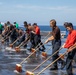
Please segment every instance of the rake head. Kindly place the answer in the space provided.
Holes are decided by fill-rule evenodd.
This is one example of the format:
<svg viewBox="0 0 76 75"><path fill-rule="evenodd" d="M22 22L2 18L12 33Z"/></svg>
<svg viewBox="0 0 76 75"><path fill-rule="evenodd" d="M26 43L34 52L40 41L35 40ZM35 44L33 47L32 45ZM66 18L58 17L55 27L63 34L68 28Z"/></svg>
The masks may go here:
<svg viewBox="0 0 76 75"><path fill-rule="evenodd" d="M42 52L42 57L46 57L45 58L47 57L47 53L46 52Z"/></svg>
<svg viewBox="0 0 76 75"><path fill-rule="evenodd" d="M61 56L61 59L64 59L64 55L62 54L58 55ZM63 55L63 56L62 57L62 55Z"/></svg>
<svg viewBox="0 0 76 75"><path fill-rule="evenodd" d="M33 48L32 47L31 52L35 52L37 51Z"/></svg>
<svg viewBox="0 0 76 75"><path fill-rule="evenodd" d="M4 40L0 41L3 43L4 43Z"/></svg>
<svg viewBox="0 0 76 75"><path fill-rule="evenodd" d="M12 49L13 45L14 44L9 44L9 48L10 46Z"/></svg>
<svg viewBox="0 0 76 75"><path fill-rule="evenodd" d="M26 70L26 75L35 75L33 72L27 71Z"/></svg>
<svg viewBox="0 0 76 75"><path fill-rule="evenodd" d="M21 72L22 72L22 66L20 64L16 64L16 71Z"/></svg>

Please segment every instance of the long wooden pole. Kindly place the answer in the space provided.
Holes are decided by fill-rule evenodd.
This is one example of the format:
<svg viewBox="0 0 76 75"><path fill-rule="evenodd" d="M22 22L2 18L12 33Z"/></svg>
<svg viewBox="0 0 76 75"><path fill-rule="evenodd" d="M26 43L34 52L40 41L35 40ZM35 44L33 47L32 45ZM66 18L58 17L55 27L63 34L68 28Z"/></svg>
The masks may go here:
<svg viewBox="0 0 76 75"><path fill-rule="evenodd" d="M65 53L60 56L54 61L50 64L46 66L43 70L42 70L36 75L39 75L49 67L51 66L63 56L68 52L66 51Z"/></svg>
<svg viewBox="0 0 76 75"><path fill-rule="evenodd" d="M29 40L29 37L23 41L18 47L20 47L26 42Z"/></svg>
<svg viewBox="0 0 76 75"><path fill-rule="evenodd" d="M53 64L66 54L67 54L69 49L70 49L72 50L76 48L76 43L67 50L64 52L66 53L64 53L60 56L54 61L50 64L46 66L43 70L42 70L36 75L39 75L43 72L49 67L53 65L51 64Z"/></svg>
<svg viewBox="0 0 76 75"><path fill-rule="evenodd" d="M10 31L5 37L7 38L1 40L5 41L8 37L9 39L9 36L8 35L12 32Z"/></svg>
<svg viewBox="0 0 76 75"><path fill-rule="evenodd" d="M23 36L19 37L10 45L14 45L17 41L17 39L18 41L20 37L21 38Z"/></svg>
<svg viewBox="0 0 76 75"><path fill-rule="evenodd" d="M38 45L39 47L42 42L43 41L51 34L47 34L47 36L43 39L42 40L35 48L36 49L37 49Z"/></svg>
<svg viewBox="0 0 76 75"><path fill-rule="evenodd" d="M36 50L33 52L26 58L20 63L21 66L23 62L24 64L25 60L26 60L36 52L37 52L40 47L46 43L44 43L38 47L37 50ZM49 34L45 37L46 38ZM38 46L38 45L37 44L37 46Z"/></svg>
<svg viewBox="0 0 76 75"><path fill-rule="evenodd" d="M37 47L37 50L36 50L33 52L26 58L19 64L22 65L22 63L26 62L24 61L26 60L36 52L38 51L38 50L42 45L41 46L40 45L38 49ZM43 46L45 44L44 42Z"/></svg>
<svg viewBox="0 0 76 75"><path fill-rule="evenodd" d="M61 48L55 52L44 61L35 68L31 71L33 72L37 69L47 61L58 52L63 48Z"/></svg>

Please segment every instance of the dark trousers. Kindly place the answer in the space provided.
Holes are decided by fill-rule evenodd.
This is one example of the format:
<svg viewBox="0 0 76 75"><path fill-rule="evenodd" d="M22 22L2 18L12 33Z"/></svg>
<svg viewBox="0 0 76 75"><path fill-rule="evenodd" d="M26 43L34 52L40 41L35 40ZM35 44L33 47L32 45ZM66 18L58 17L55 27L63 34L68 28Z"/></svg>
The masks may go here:
<svg viewBox="0 0 76 75"><path fill-rule="evenodd" d="M0 34L2 34L2 30L0 30Z"/></svg>
<svg viewBox="0 0 76 75"><path fill-rule="evenodd" d="M73 75L72 72L72 61L76 53L76 49L72 50L74 51L69 52L66 60L66 68L68 75Z"/></svg>
<svg viewBox="0 0 76 75"><path fill-rule="evenodd" d="M35 35L34 39L35 43L35 48L38 44L39 45L41 37L39 36L41 35Z"/></svg>
<svg viewBox="0 0 76 75"><path fill-rule="evenodd" d="M31 48L35 48L35 41L34 40L35 34L31 33L30 32L30 36Z"/></svg>
<svg viewBox="0 0 76 75"><path fill-rule="evenodd" d="M52 54L54 54L53 57L52 55L52 60L55 61L59 56L59 52L58 52L55 54L54 53L58 50L59 50L59 49L61 45L61 40L53 40L52 43ZM58 68L57 63L56 61L53 65L54 68Z"/></svg>
<svg viewBox="0 0 76 75"><path fill-rule="evenodd" d="M10 38L10 42L11 41L10 43L13 43L17 38Z"/></svg>
<svg viewBox="0 0 76 75"><path fill-rule="evenodd" d="M22 43L25 39L25 35L24 35L17 41L19 41L18 45Z"/></svg>
<svg viewBox="0 0 76 75"><path fill-rule="evenodd" d="M34 37L35 47L39 48L39 49L42 47L43 49L45 48L42 42L41 42L41 35L35 35L35 37ZM39 47L40 47L40 48Z"/></svg>

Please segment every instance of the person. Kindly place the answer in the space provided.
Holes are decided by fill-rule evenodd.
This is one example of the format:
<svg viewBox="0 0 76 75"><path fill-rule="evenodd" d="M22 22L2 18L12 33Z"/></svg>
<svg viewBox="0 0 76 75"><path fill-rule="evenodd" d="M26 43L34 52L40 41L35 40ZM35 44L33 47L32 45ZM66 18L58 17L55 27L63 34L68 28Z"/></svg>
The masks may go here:
<svg viewBox="0 0 76 75"><path fill-rule="evenodd" d="M2 25L0 21L0 34L2 34L3 25Z"/></svg>
<svg viewBox="0 0 76 75"><path fill-rule="evenodd" d="M21 29L19 31L19 38L20 36L19 40L19 44L21 44L24 40L25 42L26 36L25 32ZM24 47L27 47L27 44L25 44Z"/></svg>
<svg viewBox="0 0 76 75"><path fill-rule="evenodd" d="M67 27L68 23L69 22L65 22L64 25L64 26L66 30L65 37L64 37L65 39L68 35L68 31L66 27Z"/></svg>
<svg viewBox="0 0 76 75"><path fill-rule="evenodd" d="M6 21L8 22L6 23L9 28L12 24L11 25L10 21Z"/></svg>
<svg viewBox="0 0 76 75"><path fill-rule="evenodd" d="M10 42L12 43L17 39L18 35L17 31L15 27L16 26L11 26L11 30L10 39L11 41Z"/></svg>
<svg viewBox="0 0 76 75"><path fill-rule="evenodd" d="M29 35L31 44L30 51L31 49L36 47L34 37L35 39L35 33L34 35L35 30L34 26L29 26L28 24Z"/></svg>
<svg viewBox="0 0 76 75"><path fill-rule="evenodd" d="M50 41L52 41L52 54L56 52L56 51L60 49L61 43L61 36L59 27L56 25L56 20L52 19L51 21L50 19L50 27L52 28L52 32L50 32L51 36L45 41L45 44L49 42ZM52 68L49 69L51 70L57 70L58 68L57 62L55 62L52 67ZM58 53L60 52L58 52L52 56L52 61L54 61L59 57Z"/></svg>
<svg viewBox="0 0 76 75"><path fill-rule="evenodd" d="M31 43L31 46L29 50L31 51L31 49L35 47L34 36L34 34L30 32L33 31L34 31L34 27L30 25L27 24L27 21L24 21L24 26L26 29L26 38L29 38Z"/></svg>
<svg viewBox="0 0 76 75"><path fill-rule="evenodd" d="M41 48L38 50L44 51L45 49L45 48L42 42L41 41L40 29L38 25L36 24L38 23L34 23L33 25L35 29L35 31L33 32L35 36L34 35L35 47L37 47L38 46L38 48L40 47L38 45L40 45L38 44L42 45L42 50Z"/></svg>
<svg viewBox="0 0 76 75"><path fill-rule="evenodd" d="M2 37L7 40L7 42L9 42L9 38L5 37L7 36L9 32L9 28L5 22L4 26L4 30L2 32ZM7 38L8 39L6 39L6 38Z"/></svg>
<svg viewBox="0 0 76 75"><path fill-rule="evenodd" d="M6 23L4 25L4 29L2 33L2 36L5 36L8 32L9 29Z"/></svg>
<svg viewBox="0 0 76 75"><path fill-rule="evenodd" d="M15 27L18 29L19 27L18 23L14 22Z"/></svg>
<svg viewBox="0 0 76 75"><path fill-rule="evenodd" d="M74 30L73 25L72 23L68 23L68 25L66 27L69 32L69 33L65 42L62 46L62 48L67 48L68 49L67 53L68 51L68 55L66 59L66 70L68 75L73 75L72 70L72 61L76 53L76 48L72 49L72 47L76 42L76 30Z"/></svg>
<svg viewBox="0 0 76 75"><path fill-rule="evenodd" d="M27 21L24 21L24 27L27 29L25 30L27 33L27 39L29 36L30 30L28 28L29 24L28 26Z"/></svg>

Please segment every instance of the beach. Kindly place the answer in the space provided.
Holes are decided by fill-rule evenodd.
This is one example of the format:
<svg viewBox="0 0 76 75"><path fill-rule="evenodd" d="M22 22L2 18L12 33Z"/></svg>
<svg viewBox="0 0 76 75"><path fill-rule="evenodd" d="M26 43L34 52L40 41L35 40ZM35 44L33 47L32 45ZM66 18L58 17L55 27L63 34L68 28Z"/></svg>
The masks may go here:
<svg viewBox="0 0 76 75"><path fill-rule="evenodd" d="M26 58L29 54L26 52L28 52L27 48L25 49L22 47L20 48L25 50L18 52L15 51L15 49L10 48L8 51L7 47L8 47L5 41L5 43L1 43L0 41L0 75L25 75L27 71L32 71L32 69L36 68L39 64L43 62L45 59L42 58L41 53L40 51L39 55L40 54L38 57L34 58L31 57L26 60L22 65L22 67L23 71L19 73L15 72L16 68L16 64L18 64ZM54 75L65 75L66 74L67 75L65 67L62 71L60 68L61 67L59 63L58 62L59 68L57 71L50 71L48 67L44 72L43 72L39 75L51 75L49 74ZM35 75L37 75L37 73L38 73L49 64L52 62L50 58L48 61L41 66L40 65L40 69L39 67L35 72L34 70ZM49 58L50 55L51 56L52 51L51 48L51 42L49 42L49 43L45 45L46 49L45 51L47 52ZM48 33L49 32L43 32L41 33L42 37L42 41L44 44L44 41L50 36L46 37ZM76 75L76 67L75 69L76 65L74 65L75 63L74 61L73 65L74 67L73 66L74 71L73 69L74 75ZM62 44L65 42L66 38L63 38L62 40ZM63 50L59 52L62 53L66 51L66 49L61 49ZM28 48L30 44L29 42L28 46ZM50 47L50 51L49 49Z"/></svg>

